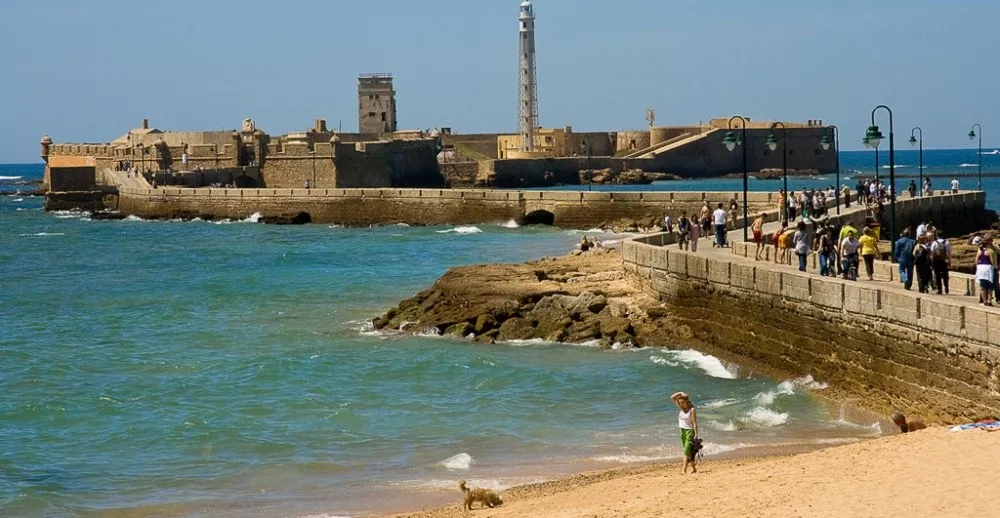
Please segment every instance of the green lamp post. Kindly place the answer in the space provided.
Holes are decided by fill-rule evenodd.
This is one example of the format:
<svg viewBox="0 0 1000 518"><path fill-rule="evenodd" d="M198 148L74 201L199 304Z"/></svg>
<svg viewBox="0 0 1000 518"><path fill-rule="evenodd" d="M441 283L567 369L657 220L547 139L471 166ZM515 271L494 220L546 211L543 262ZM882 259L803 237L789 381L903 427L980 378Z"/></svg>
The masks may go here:
<svg viewBox="0 0 1000 518"><path fill-rule="evenodd" d="M911 129L911 135L909 139L909 143L912 147L919 144L919 164L918 168L919 172L919 194L922 198L924 189L923 178L923 168L924 170L923 158L922 129L918 126ZM919 134L919 139L914 135L914 131Z"/></svg>
<svg viewBox="0 0 1000 518"><path fill-rule="evenodd" d="M830 126L833 130L836 144L835 149L836 173L835 190L836 209L838 216L840 213L840 175L841 171L840 167L839 146L839 129L835 124ZM828 151L831 146L831 141L828 135L824 135L820 142L821 147L824 151Z"/></svg>
<svg viewBox="0 0 1000 518"><path fill-rule="evenodd" d="M744 242L748 242L748 182L747 149L748 145L746 135L746 125L749 120L742 116L737 115L730 118L728 125L729 130L723 139L723 144L728 151L733 152L737 146L742 146L743 197L743 232ZM737 138L736 134L732 131L733 127L733 122L737 119L741 121L741 137Z"/></svg>
<svg viewBox="0 0 1000 518"><path fill-rule="evenodd" d="M765 143L769 150L776 151L778 143L773 130L779 125L782 130L782 138L783 158L782 162L783 176L783 191L784 193L781 219L783 223L787 224L788 220L788 202L790 194L788 190L787 179L787 130L784 124L780 122L774 122L770 127L770 132L766 138Z"/></svg>
<svg viewBox="0 0 1000 518"><path fill-rule="evenodd" d="M974 128L979 127L978 158L978 190L982 190L982 126L978 123L974 123L968 134L969 139L972 140L976 138L977 134Z"/></svg>
<svg viewBox="0 0 1000 518"><path fill-rule="evenodd" d="M894 169L895 165L894 158L894 143L893 114L890 108L884 105L878 105L872 110L871 117L871 124L866 133L866 137L871 145L876 148L876 155L878 145L884 137L879 128L875 123L875 114L879 109L883 109L888 113L889 121L889 164L890 176L889 199L890 206L889 227L889 237L890 241L895 240L894 224L895 226L895 201L896 197Z"/></svg>

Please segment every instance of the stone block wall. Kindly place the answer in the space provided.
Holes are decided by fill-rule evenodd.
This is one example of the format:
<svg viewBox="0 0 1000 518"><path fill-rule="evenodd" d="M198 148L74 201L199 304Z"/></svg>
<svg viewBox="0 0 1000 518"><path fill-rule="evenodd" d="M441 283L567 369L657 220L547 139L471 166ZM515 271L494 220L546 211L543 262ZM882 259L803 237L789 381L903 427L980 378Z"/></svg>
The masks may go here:
<svg viewBox="0 0 1000 518"><path fill-rule="evenodd" d="M918 412L935 422L951 422L1000 413L1000 313L997 309L966 305L956 300L830 278L779 269L768 263L737 263L659 246L658 235L627 241L623 245L624 270L634 281L663 301L671 310L677 325L687 327L712 350L739 362L762 368L777 375L802 376L808 374L829 383L834 390L856 397L860 404L877 411L908 410ZM955 211L983 210L985 198L982 193L950 195L951 200L930 202L909 201L907 211L921 206L946 205ZM707 275L703 274L701 263L707 263ZM733 250L737 256L746 254L745 250Z"/></svg>

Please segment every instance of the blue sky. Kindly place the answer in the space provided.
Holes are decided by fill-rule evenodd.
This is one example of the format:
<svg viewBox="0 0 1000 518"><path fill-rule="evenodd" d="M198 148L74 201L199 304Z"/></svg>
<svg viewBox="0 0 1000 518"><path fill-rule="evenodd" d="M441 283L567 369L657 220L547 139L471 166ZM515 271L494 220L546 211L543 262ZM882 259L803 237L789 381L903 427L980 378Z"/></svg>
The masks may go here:
<svg viewBox="0 0 1000 518"><path fill-rule="evenodd" d="M356 74L387 71L396 75L400 128L452 127L456 132L508 132L516 130L517 0L305 0L290 2L0 0L0 162L38 162L38 139L46 132L57 141L103 142L115 138L147 116L155 127L178 131L237 127L246 115L271 134L307 129L318 116L356 132ZM882 102L894 108L898 146L903 146L913 124L924 128L926 148L970 147L966 134L974 121L984 124L984 146L1000 146L1000 3L995 0L770 1L536 0L540 123L544 126L572 125L577 130L644 128L644 108L655 107L658 125L687 124L740 112L756 119L823 120L843 128L842 149L858 149L873 106Z"/></svg>

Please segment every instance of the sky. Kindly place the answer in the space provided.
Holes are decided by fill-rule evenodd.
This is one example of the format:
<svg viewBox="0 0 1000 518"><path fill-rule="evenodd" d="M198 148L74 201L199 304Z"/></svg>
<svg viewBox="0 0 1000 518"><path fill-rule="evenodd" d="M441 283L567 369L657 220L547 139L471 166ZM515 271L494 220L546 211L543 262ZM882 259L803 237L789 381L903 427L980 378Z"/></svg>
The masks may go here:
<svg viewBox="0 0 1000 518"><path fill-rule="evenodd" d="M347 132L357 131L357 74L375 72L394 73L400 129L450 127L458 133L517 131L517 23L519 0L311 0L251 2L188 0L134 1L0 0L0 163L38 162L38 140L47 133L57 142L108 142L149 118L151 126L174 131L233 129L247 116L272 135L305 130L319 117ZM756 120L821 120L842 128L842 150L859 149L874 106L883 103L893 108L897 147L903 147L914 124L923 128L925 149L971 147L966 135L974 121L984 125L984 147L1000 147L1000 2L994 0L768 1L722 0L703 2L672 0L536 0L535 7L540 126L589 131L645 128L645 108L655 108L657 125L684 125L739 113ZM877 122L888 135L888 117L880 111Z"/></svg>

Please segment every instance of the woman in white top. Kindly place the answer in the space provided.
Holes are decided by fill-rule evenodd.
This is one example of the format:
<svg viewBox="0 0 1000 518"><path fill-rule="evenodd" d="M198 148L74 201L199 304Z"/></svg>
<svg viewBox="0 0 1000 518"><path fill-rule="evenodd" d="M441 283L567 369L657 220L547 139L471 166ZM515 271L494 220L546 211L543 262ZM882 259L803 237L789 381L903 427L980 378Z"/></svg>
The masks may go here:
<svg viewBox="0 0 1000 518"><path fill-rule="evenodd" d="M697 452L694 447L693 441L698 435L697 413L688 395L684 392L676 392L670 397L679 408L678 419L678 425L680 429L681 442L685 457L682 474L687 474L689 464L692 469L692 473L696 473L695 456Z"/></svg>

